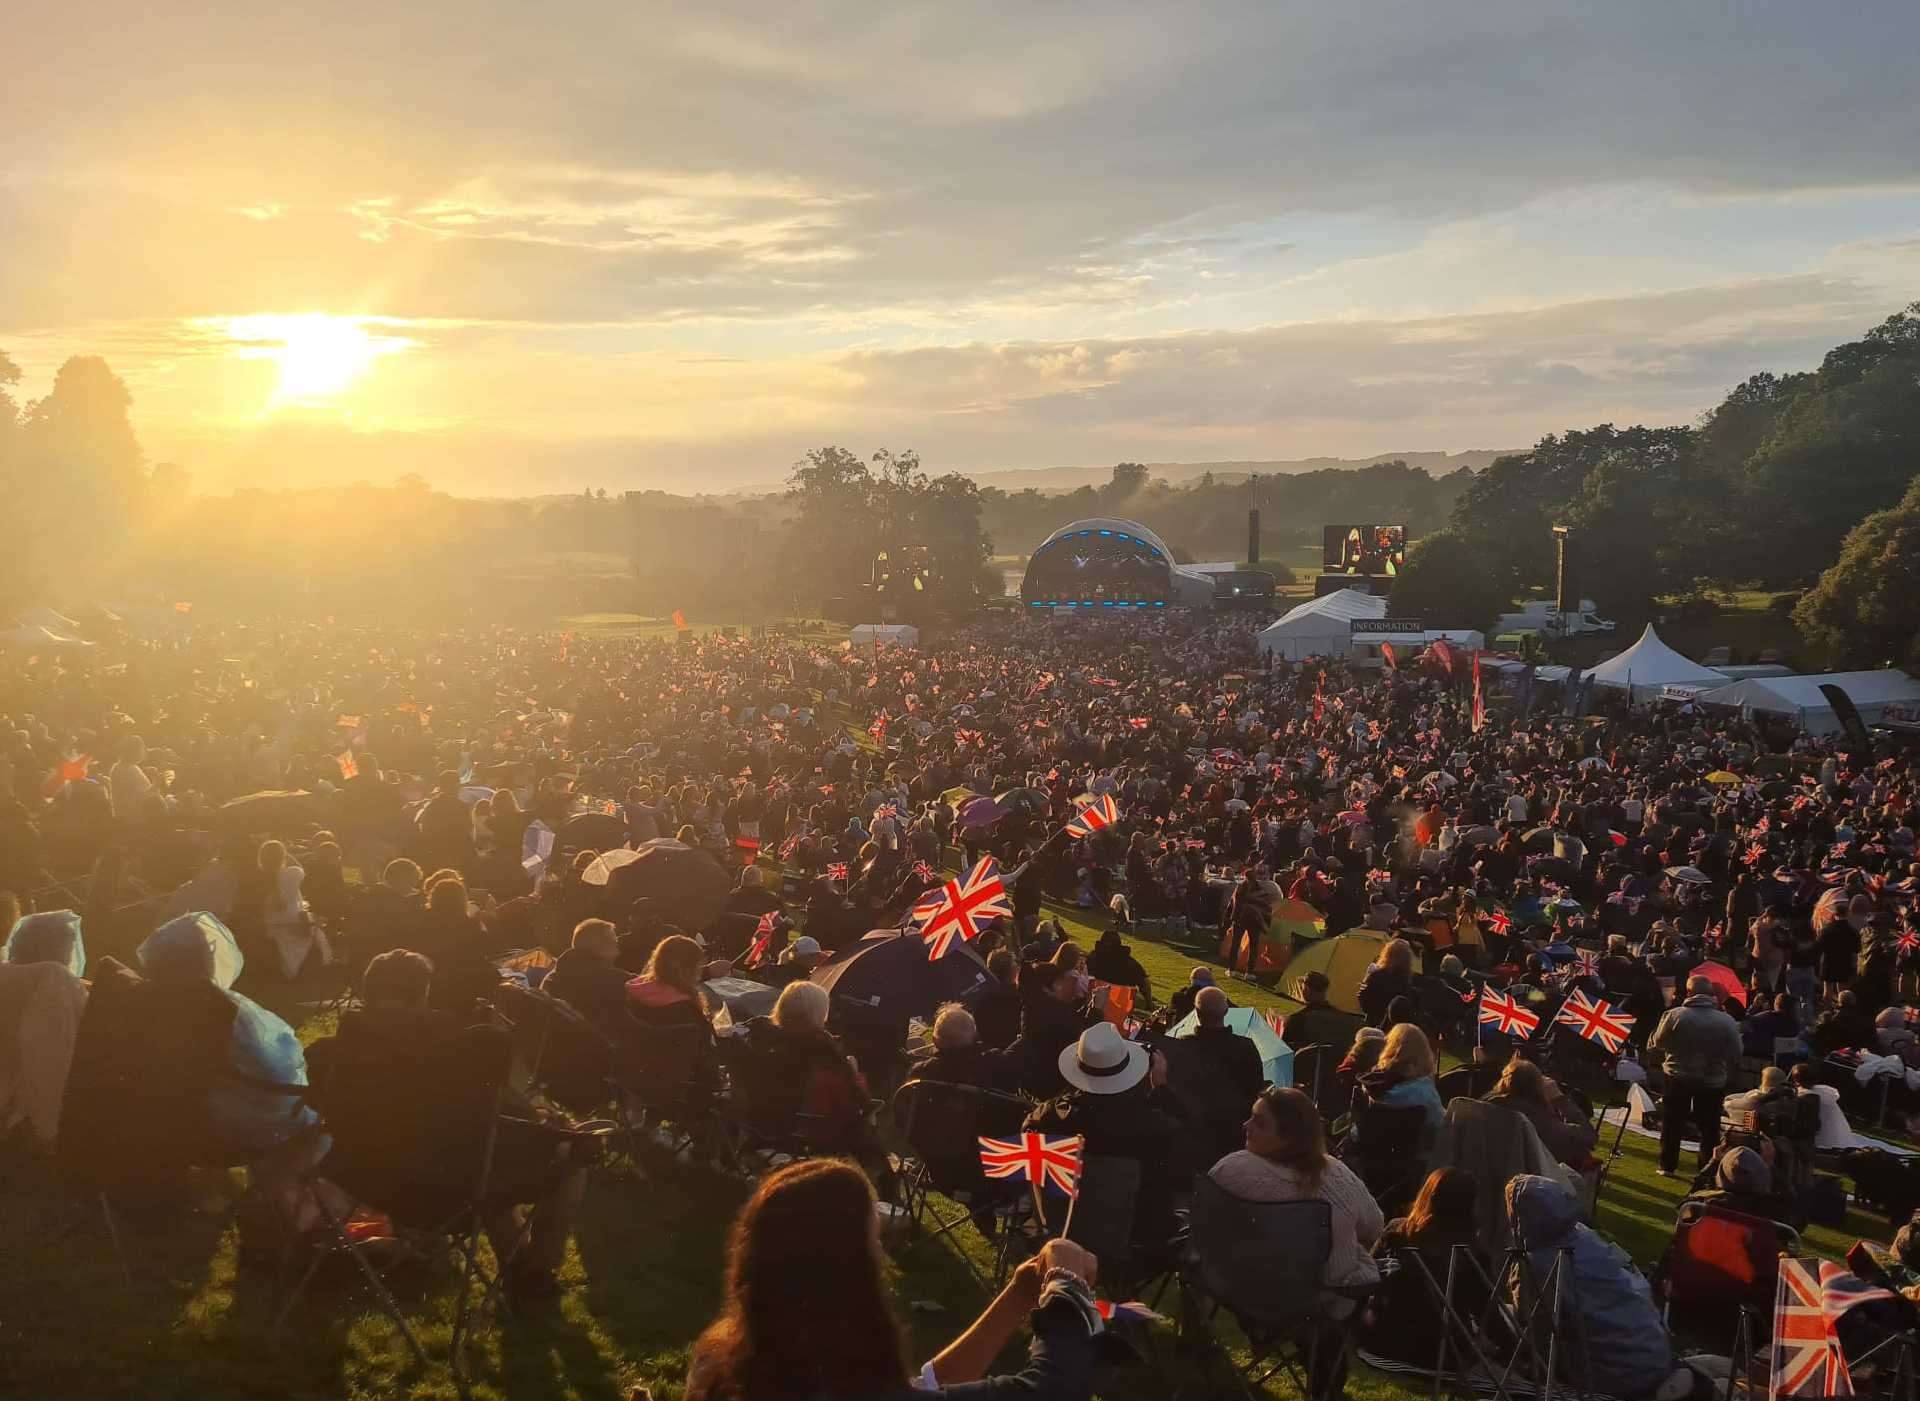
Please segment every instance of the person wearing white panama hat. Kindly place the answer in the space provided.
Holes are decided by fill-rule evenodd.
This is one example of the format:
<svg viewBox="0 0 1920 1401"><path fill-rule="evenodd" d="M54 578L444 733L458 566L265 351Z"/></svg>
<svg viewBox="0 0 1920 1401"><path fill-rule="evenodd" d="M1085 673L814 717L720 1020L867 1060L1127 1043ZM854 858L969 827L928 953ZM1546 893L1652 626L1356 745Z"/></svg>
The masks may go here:
<svg viewBox="0 0 1920 1401"><path fill-rule="evenodd" d="M1167 1066L1165 1056L1126 1040L1112 1023L1096 1022L1059 1055L1059 1071L1070 1087L1068 1092L1036 1108L1027 1118L1025 1130L1055 1136L1082 1135L1085 1161L1106 1157L1135 1159L1141 1167L1141 1185L1135 1202L1134 1245L1146 1257L1165 1250L1175 1230L1174 1199L1191 1184L1197 1139L1182 1103L1166 1088Z"/></svg>

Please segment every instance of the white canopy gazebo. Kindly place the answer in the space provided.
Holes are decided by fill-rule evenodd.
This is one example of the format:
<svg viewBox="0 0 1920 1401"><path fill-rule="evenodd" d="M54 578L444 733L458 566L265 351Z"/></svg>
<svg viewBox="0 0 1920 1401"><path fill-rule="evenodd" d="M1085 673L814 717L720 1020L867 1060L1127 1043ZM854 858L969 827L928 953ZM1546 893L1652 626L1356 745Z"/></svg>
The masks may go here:
<svg viewBox="0 0 1920 1401"><path fill-rule="evenodd" d="M1638 640L1630 647L1592 668L1588 674L1596 686L1631 690L1634 700L1657 697L1666 686L1699 685L1717 687L1725 684L1727 679L1723 674L1686 658L1663 642L1650 622Z"/></svg>

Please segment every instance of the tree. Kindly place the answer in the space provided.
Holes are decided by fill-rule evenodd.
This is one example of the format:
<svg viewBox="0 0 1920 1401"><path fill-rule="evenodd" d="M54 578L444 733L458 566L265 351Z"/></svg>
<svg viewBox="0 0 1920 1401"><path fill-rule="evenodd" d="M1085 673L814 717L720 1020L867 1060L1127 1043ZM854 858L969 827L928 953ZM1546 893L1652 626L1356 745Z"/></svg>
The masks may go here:
<svg viewBox="0 0 1920 1401"><path fill-rule="evenodd" d="M1869 515L1846 536L1838 558L1794 609L1794 620L1809 641L1828 650L1840 665L1849 667L1920 666L1920 480L1914 480L1896 507Z"/></svg>
<svg viewBox="0 0 1920 1401"><path fill-rule="evenodd" d="M1428 626L1488 630L1499 615L1508 608L1512 595L1477 545L1458 531L1443 530L1419 539L1411 547L1404 565L1394 581L1390 609L1395 616L1420 617Z"/></svg>
<svg viewBox="0 0 1920 1401"><path fill-rule="evenodd" d="M1115 465L1107 490L1111 504L1122 503L1143 491L1149 483L1149 470L1144 464L1133 462L1123 462Z"/></svg>

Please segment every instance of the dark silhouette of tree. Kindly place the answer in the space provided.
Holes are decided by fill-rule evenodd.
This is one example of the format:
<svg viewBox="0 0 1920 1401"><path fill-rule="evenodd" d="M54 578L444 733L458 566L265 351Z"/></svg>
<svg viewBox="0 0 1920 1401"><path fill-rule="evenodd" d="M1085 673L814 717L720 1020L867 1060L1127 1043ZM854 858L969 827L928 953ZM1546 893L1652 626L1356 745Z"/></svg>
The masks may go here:
<svg viewBox="0 0 1920 1401"><path fill-rule="evenodd" d="M1914 480L1897 506L1868 515L1846 537L1838 558L1795 608L1794 620L1809 641L1828 650L1838 663L1846 667L1920 666L1920 478Z"/></svg>
<svg viewBox="0 0 1920 1401"><path fill-rule="evenodd" d="M1443 530L1418 539L1410 547L1405 565L1394 580L1389 609L1395 616L1420 617L1429 627L1454 627L1487 630L1508 606L1512 597L1478 546L1456 530Z"/></svg>

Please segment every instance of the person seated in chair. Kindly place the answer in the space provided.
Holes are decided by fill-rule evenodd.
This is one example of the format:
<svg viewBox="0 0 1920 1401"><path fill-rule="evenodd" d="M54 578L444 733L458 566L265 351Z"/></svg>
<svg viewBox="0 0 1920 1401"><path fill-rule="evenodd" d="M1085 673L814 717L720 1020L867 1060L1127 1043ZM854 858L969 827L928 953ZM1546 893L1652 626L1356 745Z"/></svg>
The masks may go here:
<svg viewBox="0 0 1920 1401"><path fill-rule="evenodd" d="M1019 1078L1018 1067L1005 1054L989 1050L980 1044L976 1019L965 1007L957 1003L948 1003L938 1010L932 1028L933 1052L912 1064L909 1078L970 1086L979 1089L1005 1090L1015 1087Z"/></svg>
<svg viewBox="0 0 1920 1401"><path fill-rule="evenodd" d="M771 987L782 988L791 983L808 980L812 974L826 959L826 955L817 939L803 934L794 937L771 966L764 965L756 969L753 977Z"/></svg>
<svg viewBox="0 0 1920 1401"><path fill-rule="evenodd" d="M1020 1033L1021 999L1014 985L1018 964L1013 951L1003 948L994 950L986 958L989 981L971 997L968 1006L976 1021L979 1043L989 1050L1002 1050L1014 1042Z"/></svg>
<svg viewBox="0 0 1920 1401"><path fill-rule="evenodd" d="M867 1118L870 1096L864 1078L826 1026L831 1001L826 990L811 982L795 982L782 989L770 1016L747 1023L748 1053L760 1059L764 1084L778 1084L791 1094L790 1107L807 1120L802 1134L815 1152L848 1155L868 1165L884 1161Z"/></svg>
<svg viewBox="0 0 1920 1401"><path fill-rule="evenodd" d="M1599 1134L1576 1103L1533 1062L1516 1057L1507 1062L1494 1089L1485 1096L1486 1101L1519 1112L1533 1127L1543 1146L1562 1164L1578 1169L1589 1163Z"/></svg>
<svg viewBox="0 0 1920 1401"><path fill-rule="evenodd" d="M372 959L362 981L364 1008L343 1014L338 1032L309 1048L315 1070L312 1097L325 1114L334 1144L319 1169L328 1179L413 1226L439 1226L459 1210L477 1184L486 1134L495 1117L511 1050L506 1032L493 1026L465 1026L457 1016L430 1007L433 964L419 953L395 949ZM595 1141L560 1125L503 1116L498 1123L481 1216L513 1298L522 1301L550 1298L559 1291L555 1277L578 1214ZM532 1207L524 1224L515 1208Z"/></svg>
<svg viewBox="0 0 1920 1401"><path fill-rule="evenodd" d="M1037 965L1043 972L1033 974L1042 989L1037 1001L1030 1001L1025 1010L1020 1037L1008 1048L1008 1055L1021 1065L1021 1088L1039 1098L1059 1092L1061 1084L1059 1065L1089 1022L1081 1003L1077 975L1071 967L1054 963Z"/></svg>
<svg viewBox="0 0 1920 1401"><path fill-rule="evenodd" d="M617 1041L634 1023L628 1008L628 975L615 964L620 950L617 933L613 923L600 919L581 920L572 931L570 947L560 955L543 985L543 990L568 1003L594 1027Z"/></svg>
<svg viewBox="0 0 1920 1401"><path fill-rule="evenodd" d="M1798 1212L1790 1194L1783 1190L1775 1171L1772 1141L1759 1137L1752 1146L1723 1144L1712 1161L1696 1178L1685 1202L1715 1205L1751 1216L1784 1223L1798 1230L1805 1226L1804 1217Z"/></svg>
<svg viewBox="0 0 1920 1401"><path fill-rule="evenodd" d="M1437 1286L1453 1289L1452 1306L1471 1329L1486 1315L1490 1297L1486 1282L1494 1276L1494 1266L1487 1256L1482 1229L1477 1219L1478 1183L1473 1174L1457 1167L1442 1167L1429 1174L1405 1216L1389 1222L1374 1248L1376 1259L1405 1252L1417 1253ZM1371 1304L1364 1326L1367 1349L1424 1368L1431 1367L1439 1354L1443 1319L1418 1268L1409 1264L1393 1274ZM1483 1274L1462 1262L1455 1268L1455 1250L1463 1247L1473 1256ZM1449 1343L1456 1357L1464 1355L1465 1340L1456 1326Z"/></svg>
<svg viewBox="0 0 1920 1401"><path fill-rule="evenodd" d="M1234 1196L1249 1202L1325 1201L1331 1210L1332 1240L1324 1275L1323 1313L1335 1323L1320 1340L1310 1396L1337 1396L1343 1391L1347 1367L1345 1329L1358 1304L1348 1292L1377 1284L1382 1276L1370 1252L1386 1224L1380 1207L1356 1173L1327 1154L1319 1112L1305 1094L1293 1088L1268 1088L1260 1091L1243 1126L1244 1147L1220 1159L1208 1173L1214 1182Z"/></svg>
<svg viewBox="0 0 1920 1401"><path fill-rule="evenodd" d="M1135 989L1143 1005L1152 1003L1151 984L1148 974L1122 939L1122 930L1115 926L1104 933L1087 959L1087 970L1091 978L1115 986Z"/></svg>
<svg viewBox="0 0 1920 1401"><path fill-rule="evenodd" d="M1353 1016L1334 1007L1329 1000L1331 984L1326 974L1316 970L1305 975L1298 984L1297 994L1303 1006L1286 1016L1281 1035L1288 1047L1298 1050L1308 1045L1337 1046L1346 1039L1353 1024Z"/></svg>
<svg viewBox="0 0 1920 1401"><path fill-rule="evenodd" d="M1742 1026L1743 1044L1748 1055L1771 1061L1776 1056L1775 1044L1778 1040L1799 1037L1802 1029L1792 996L1781 992L1773 998L1769 1009L1757 1011L1746 1019Z"/></svg>
<svg viewBox="0 0 1920 1401"><path fill-rule="evenodd" d="M1175 1233L1175 1197L1190 1185L1193 1171L1193 1134L1180 1103L1166 1088L1166 1057L1124 1039L1112 1024L1101 1020L1090 1027L1058 1055L1058 1074L1070 1086L1067 1092L1037 1107L1026 1119L1026 1130L1051 1136L1084 1136L1083 1160L1098 1157L1129 1158L1140 1163L1141 1176L1134 1217L1134 1243L1144 1256L1162 1254Z"/></svg>
<svg viewBox="0 0 1920 1401"><path fill-rule="evenodd" d="M1410 1022L1395 1026L1388 1033L1374 1068L1360 1077L1358 1091L1364 1105L1385 1107L1418 1106L1425 1112L1428 1135L1436 1134L1445 1113L1434 1082L1435 1060L1430 1041L1418 1025Z"/></svg>
<svg viewBox="0 0 1920 1401"><path fill-rule="evenodd" d="M1225 1021L1230 1004L1224 991L1216 987L1202 989L1194 1004L1198 1022L1190 1039L1191 1054L1197 1062L1195 1080L1204 1087L1202 1133L1204 1156L1215 1159L1231 1151L1240 1139L1245 1107L1266 1083L1264 1064L1252 1040L1230 1029Z"/></svg>

